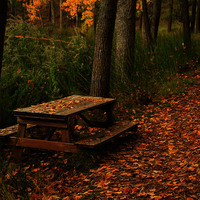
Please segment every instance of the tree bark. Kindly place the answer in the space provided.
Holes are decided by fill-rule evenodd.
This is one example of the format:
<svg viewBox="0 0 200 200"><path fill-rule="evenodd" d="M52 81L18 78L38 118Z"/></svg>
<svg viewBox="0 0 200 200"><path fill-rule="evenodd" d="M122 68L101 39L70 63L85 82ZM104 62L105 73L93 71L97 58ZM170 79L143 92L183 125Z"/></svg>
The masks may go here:
<svg viewBox="0 0 200 200"><path fill-rule="evenodd" d="M94 6L93 17L93 22L94 34L96 34L97 19L98 18L99 8L99 1L96 1Z"/></svg>
<svg viewBox="0 0 200 200"><path fill-rule="evenodd" d="M9 3L8 6L8 8L9 14L14 16L15 12L14 14L14 9L13 0L11 0L7 3Z"/></svg>
<svg viewBox="0 0 200 200"><path fill-rule="evenodd" d="M101 3L99 17L97 28L96 36L96 40L94 54L93 68L92 75L91 86L90 95L95 96L109 97L109 93L110 73L111 55L113 36L116 14L117 4L117 0L101 0Z"/></svg>
<svg viewBox="0 0 200 200"><path fill-rule="evenodd" d="M0 31L0 79L1 77L2 64L3 58L4 44L4 40L6 27L7 11L7 2L8 4L7 0L1 0L0 7L0 28L1 26Z"/></svg>
<svg viewBox="0 0 200 200"><path fill-rule="evenodd" d="M143 12L140 13L139 22L140 20L139 30L142 31L142 27L143 17Z"/></svg>
<svg viewBox="0 0 200 200"><path fill-rule="evenodd" d="M188 49L191 45L191 34L190 27L189 12L188 0L182 0L182 11L183 15L182 13L183 25L183 34L184 44Z"/></svg>
<svg viewBox="0 0 200 200"><path fill-rule="evenodd" d="M55 24L55 11L54 0L51 0L51 13L52 19L52 23Z"/></svg>
<svg viewBox="0 0 200 200"><path fill-rule="evenodd" d="M170 0L169 5L169 15L168 28L168 32L171 32L172 22L173 6L173 0Z"/></svg>
<svg viewBox="0 0 200 200"><path fill-rule="evenodd" d="M49 3L49 22L51 22L51 0Z"/></svg>
<svg viewBox="0 0 200 200"><path fill-rule="evenodd" d="M40 19L42 27L43 29L44 27L43 18L42 17L40 9L38 12Z"/></svg>
<svg viewBox="0 0 200 200"><path fill-rule="evenodd" d="M62 0L60 0L60 29L64 28L63 27L63 17L62 4L63 3Z"/></svg>
<svg viewBox="0 0 200 200"><path fill-rule="evenodd" d="M154 0L153 3L153 11L152 18L151 27L151 31L154 42L156 41L158 32L159 23L160 19L161 7L161 0Z"/></svg>
<svg viewBox="0 0 200 200"><path fill-rule="evenodd" d="M195 19L196 13L196 0L193 0L192 8L192 12L191 23L191 32L194 32Z"/></svg>
<svg viewBox="0 0 200 200"><path fill-rule="evenodd" d="M116 23L117 34L116 43L116 70L121 76L122 80L129 77L130 79L131 71L131 67L134 62L134 56L135 36L135 25L136 5L136 0L118 0L117 10Z"/></svg>
<svg viewBox="0 0 200 200"><path fill-rule="evenodd" d="M200 32L200 0L198 0L197 14L196 23L196 31L199 32Z"/></svg>
<svg viewBox="0 0 200 200"><path fill-rule="evenodd" d="M142 0L143 10L143 16L144 26L146 38L148 44L151 52L153 53L154 51L154 47L152 46L154 46L153 42L154 44L153 39L151 34L150 23L150 22L148 14L147 5L146 0Z"/></svg>

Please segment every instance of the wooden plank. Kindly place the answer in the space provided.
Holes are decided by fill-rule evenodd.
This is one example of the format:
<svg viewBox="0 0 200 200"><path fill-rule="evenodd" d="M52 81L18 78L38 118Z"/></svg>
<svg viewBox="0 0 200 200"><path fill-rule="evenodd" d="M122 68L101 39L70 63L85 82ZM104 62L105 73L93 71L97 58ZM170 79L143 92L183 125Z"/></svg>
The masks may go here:
<svg viewBox="0 0 200 200"><path fill-rule="evenodd" d="M70 110L60 111L59 111L57 115L68 116L74 114L78 114L84 111L87 111L88 110L101 108L108 104L114 103L115 101L114 99L111 103L111 100L110 102L96 103L91 104L93 103L91 103L86 105L82 105L76 108Z"/></svg>
<svg viewBox="0 0 200 200"><path fill-rule="evenodd" d="M68 152L77 153L83 152L83 150L79 148L75 145L72 143L68 143L52 141L41 140L33 139L23 138L12 137L5 139L5 144L10 145L14 145L16 141L16 145L18 147L26 147L33 148L44 149L58 151ZM17 143L16 140L16 138L17 139Z"/></svg>
<svg viewBox="0 0 200 200"><path fill-rule="evenodd" d="M62 138L62 142L68 142L69 144L70 140L70 135L69 130L65 128L66 129L62 128L61 130Z"/></svg>
<svg viewBox="0 0 200 200"><path fill-rule="evenodd" d="M94 97L75 95L71 95L73 96L63 98L58 100L29 107L25 108L21 108L13 111L14 115L19 116L30 116L40 118L53 118L64 119L70 115L77 114L87 110L104 107L104 106L115 103L116 100L111 98Z"/></svg>
<svg viewBox="0 0 200 200"><path fill-rule="evenodd" d="M127 131L133 130L136 131L137 129L138 122L129 122L125 121L114 125L108 129L103 133L92 136L87 138L83 140L81 140L75 143L77 146L82 147L93 148L97 146L107 142L117 137L123 133Z"/></svg>
<svg viewBox="0 0 200 200"><path fill-rule="evenodd" d="M56 127L67 128L67 120L63 121L56 120L52 119L40 119L28 117L19 117L18 115L17 120L17 121L20 125L20 123L23 124L32 124L44 126Z"/></svg>
<svg viewBox="0 0 200 200"><path fill-rule="evenodd" d="M10 136L16 134L18 131L18 124L17 124L15 125L14 125L7 127L3 129L0 129L0 138L2 138ZM27 128L25 129L29 129L34 127L37 125L27 124Z"/></svg>

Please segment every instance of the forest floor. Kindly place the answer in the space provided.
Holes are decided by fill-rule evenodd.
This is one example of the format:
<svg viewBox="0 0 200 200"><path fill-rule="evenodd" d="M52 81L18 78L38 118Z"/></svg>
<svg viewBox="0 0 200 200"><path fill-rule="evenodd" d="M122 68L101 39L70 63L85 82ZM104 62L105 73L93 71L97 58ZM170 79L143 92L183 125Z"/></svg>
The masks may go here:
<svg viewBox="0 0 200 200"><path fill-rule="evenodd" d="M23 156L23 164L22 169L26 174L27 180L32 180L36 187L32 190L28 188L32 194L31 199L67 199L71 200L78 199L117 199L178 199L185 200L200 199L200 186L199 182L200 178L200 73L197 71L185 78L195 79L196 83L187 87L183 93L171 96L170 98L164 98L158 103L151 103L145 107L145 113L139 122L137 138L133 137L129 138L109 152L103 159L98 167L93 167L85 173L77 171L69 171L66 167L69 162L73 162L74 166L85 164L86 160L82 162L78 159L72 160L66 159L62 153L50 152L43 152L39 153L34 151ZM96 157L90 156L95 162ZM13 193L19 193L16 189ZM16 176L17 172L11 175Z"/></svg>

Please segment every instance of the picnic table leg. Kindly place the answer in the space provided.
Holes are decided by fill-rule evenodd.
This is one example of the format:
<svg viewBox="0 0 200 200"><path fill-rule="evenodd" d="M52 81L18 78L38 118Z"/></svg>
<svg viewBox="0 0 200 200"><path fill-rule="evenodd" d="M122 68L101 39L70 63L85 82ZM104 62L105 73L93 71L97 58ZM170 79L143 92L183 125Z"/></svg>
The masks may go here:
<svg viewBox="0 0 200 200"><path fill-rule="evenodd" d="M61 130L62 138L62 142L66 142L68 143L70 142L70 138L74 131L75 122L76 120L75 121L76 116L74 115L73 115L69 117L67 121L67 128L62 128Z"/></svg>
<svg viewBox="0 0 200 200"><path fill-rule="evenodd" d="M106 110L107 122L108 126L110 126L114 124L113 109L113 104L110 104L106 106Z"/></svg>
<svg viewBox="0 0 200 200"><path fill-rule="evenodd" d="M20 163L21 158L21 154L22 148L21 146L15 146L15 149L13 157L13 162L16 163ZM19 124L17 136L18 137L20 137L16 139L19 140L21 139L19 138L24 138L25 136L26 128L26 124Z"/></svg>
<svg viewBox="0 0 200 200"><path fill-rule="evenodd" d="M70 138L69 131L67 128L62 128L61 130L62 138L62 142L70 143L68 142L70 142Z"/></svg>

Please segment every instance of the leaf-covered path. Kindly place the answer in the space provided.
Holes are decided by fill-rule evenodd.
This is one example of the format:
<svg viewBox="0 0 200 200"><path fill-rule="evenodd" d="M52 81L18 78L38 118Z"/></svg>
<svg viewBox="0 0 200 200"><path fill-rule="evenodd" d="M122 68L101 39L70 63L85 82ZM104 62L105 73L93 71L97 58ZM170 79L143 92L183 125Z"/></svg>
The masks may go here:
<svg viewBox="0 0 200 200"><path fill-rule="evenodd" d="M200 186L199 182L200 174L200 95L199 84L190 87L184 95L176 96L162 101L164 107L155 107L152 105L147 106L147 112L156 112L149 117L140 122L140 131L144 138L142 139L128 143L117 153L113 153L100 168L91 171L87 176L83 176L77 183L82 185L83 189L77 193L84 195L98 191L98 199L104 199L105 197L113 199L191 199L200 199Z"/></svg>
<svg viewBox="0 0 200 200"><path fill-rule="evenodd" d="M31 199L88 199L155 199L178 199L185 200L200 199L200 122L200 78L197 74L197 83L187 88L185 92L179 95L175 95L170 98L161 100L160 105L150 104L146 107L146 113L140 121L138 133L143 136L136 140L131 140L122 144L118 150L110 154L98 168L93 168L87 173L68 172L60 170L58 165L51 169L49 166L51 162L56 162L57 157L51 158L50 162L46 162L42 161L42 167L38 167L24 166L28 173L32 173L26 178L31 179L36 172L38 177L42 177L39 181L37 177L34 181L37 186L33 192ZM52 181L56 172L61 175L56 181ZM66 159L64 163L70 162Z"/></svg>
<svg viewBox="0 0 200 200"><path fill-rule="evenodd" d="M175 95L168 99L163 99L158 106L153 104L146 106L146 114L152 113L150 116L145 117L140 121L139 132L143 137L137 140L128 141L121 146L120 150L110 154L104 161L99 168L91 169L89 173L84 174L66 173L60 180L50 184L37 192L42 193L48 197L61 197L62 193L64 199L156 199L185 199L189 200L196 199L200 199L200 186L199 182L200 178L200 89L199 91L200 81L197 81L197 84L189 87L184 94Z"/></svg>

